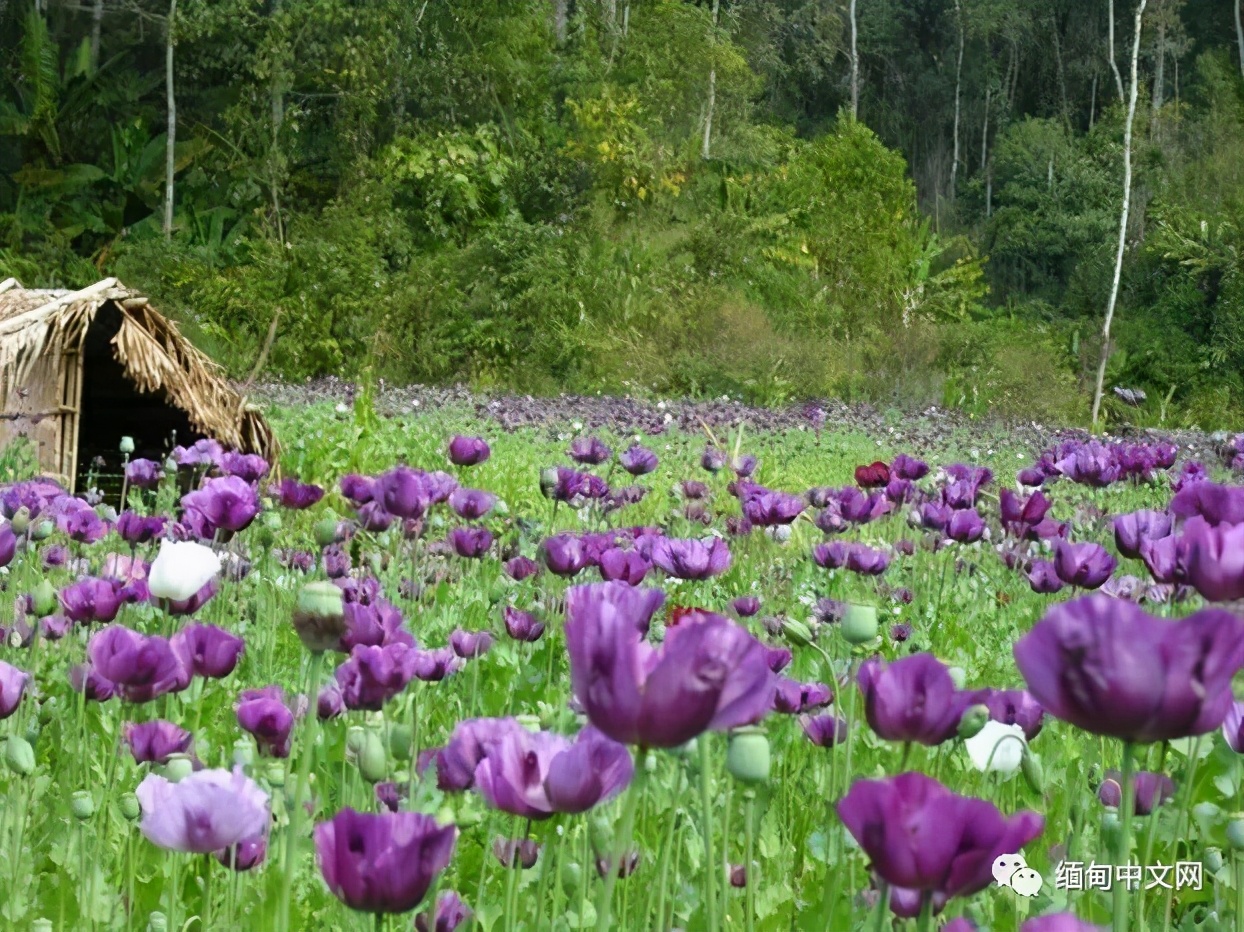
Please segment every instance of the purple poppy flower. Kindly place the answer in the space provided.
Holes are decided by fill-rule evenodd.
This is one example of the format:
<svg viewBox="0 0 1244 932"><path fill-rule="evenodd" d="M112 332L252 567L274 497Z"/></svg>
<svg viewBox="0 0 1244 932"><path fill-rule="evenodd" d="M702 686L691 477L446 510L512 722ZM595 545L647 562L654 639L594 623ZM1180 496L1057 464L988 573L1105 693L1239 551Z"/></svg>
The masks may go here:
<svg viewBox="0 0 1244 932"><path fill-rule="evenodd" d="M218 584L214 578L206 584L196 593L187 600L166 600L165 606L168 614L175 616L186 616L195 614L218 593ZM150 597L146 600L159 605L159 600Z"/></svg>
<svg viewBox="0 0 1244 932"><path fill-rule="evenodd" d="M505 574L516 581L522 581L536 575L539 571L539 564L525 556L517 556L504 563Z"/></svg>
<svg viewBox="0 0 1244 932"><path fill-rule="evenodd" d="M815 745L825 748L830 748L844 741L847 737L848 727L846 720L835 714L830 713L816 716L802 715L799 720L801 728L808 739Z"/></svg>
<svg viewBox="0 0 1244 932"><path fill-rule="evenodd" d="M174 851L205 854L229 848L247 839L262 836L270 825L269 797L238 768L232 771L206 769L195 772L174 784L157 774L150 774L140 783L135 792L141 807L140 831L157 846Z"/></svg>
<svg viewBox="0 0 1244 932"><path fill-rule="evenodd" d="M619 580L633 586L639 585L653 567L641 554L634 550L625 550L615 547L602 553L597 564L602 578L606 581Z"/></svg>
<svg viewBox="0 0 1244 932"><path fill-rule="evenodd" d="M175 724L164 720L156 720L139 724L127 723L123 726L123 735L137 764L145 763L166 764L171 755L187 753L193 743L193 736Z"/></svg>
<svg viewBox="0 0 1244 932"><path fill-rule="evenodd" d="M749 595L739 597L733 600L731 604L732 609L738 617L742 618L755 616L760 608L760 601L758 597Z"/></svg>
<svg viewBox="0 0 1244 932"><path fill-rule="evenodd" d="M636 598L641 591L615 582L570 588L566 596L566 634L574 691L593 725L615 740L647 747L672 747L685 743L706 729L720 730L756 722L770 709L775 681L767 663L765 647L740 626L722 616L693 611L668 631L659 650L639 639L636 632L648 624L662 597Z"/></svg>
<svg viewBox="0 0 1244 932"><path fill-rule="evenodd" d="M4 567L11 563L16 553L17 545L17 537L9 523L0 523L0 567Z"/></svg>
<svg viewBox="0 0 1244 932"><path fill-rule="evenodd" d="M1000 493L1000 509L1002 523L1007 532L1018 538L1036 540L1057 536L1060 526L1048 517L1051 502L1040 492L1034 492L1025 499L1008 489L1002 489Z"/></svg>
<svg viewBox="0 0 1244 932"><path fill-rule="evenodd" d="M223 678L233 671L245 649L244 639L235 636L214 625L192 623L185 626L170 639L171 646L181 659L183 665L195 675L207 678Z"/></svg>
<svg viewBox="0 0 1244 932"><path fill-rule="evenodd" d="M262 834L241 841L227 848L214 852L214 857L224 866L238 872L246 872L263 863L266 858L268 840L266 835Z"/></svg>
<svg viewBox="0 0 1244 932"><path fill-rule="evenodd" d="M207 480L200 489L183 496L181 503L185 511L197 513L209 537L218 530L237 532L249 526L259 512L259 502L254 488L237 475Z"/></svg>
<svg viewBox="0 0 1244 932"><path fill-rule="evenodd" d="M415 639L404 627L404 620L400 611L385 599L377 597L366 603L346 602L343 606L343 615L347 629L340 639L338 649L348 654L357 646L384 646L397 643L410 647L415 647Z"/></svg>
<svg viewBox="0 0 1244 932"><path fill-rule="evenodd" d="M1000 855L1017 853L1044 830L1044 818L1037 813L1025 811L1007 819L988 801L958 795L925 774L911 772L881 780L856 780L837 806L838 815L869 858L873 871L889 885L933 895L935 905L957 896L970 896L991 884L993 861Z"/></svg>
<svg viewBox="0 0 1244 932"><path fill-rule="evenodd" d="M790 524L801 514L805 506L803 499L797 496L775 491L765 491L749 498L743 504L743 513L755 526L768 527Z"/></svg>
<svg viewBox="0 0 1244 932"><path fill-rule="evenodd" d="M875 733L888 741L913 742L934 746L955 737L960 719L971 702L972 694L957 689L947 668L931 654L919 653L888 664L876 656L860 666L857 681L864 699L865 717Z"/></svg>
<svg viewBox="0 0 1244 932"><path fill-rule="evenodd" d="M1224 719L1222 730L1227 743L1237 754L1244 753L1244 702L1233 702Z"/></svg>
<svg viewBox="0 0 1244 932"><path fill-rule="evenodd" d="M344 701L340 690L334 685L329 685L321 689L317 697L317 717L321 720L328 720L344 713L345 709Z"/></svg>
<svg viewBox="0 0 1244 932"><path fill-rule="evenodd" d="M531 614L506 605L503 611L505 628L509 636L519 641L533 642L539 639L545 631L545 625L534 618Z"/></svg>
<svg viewBox="0 0 1244 932"><path fill-rule="evenodd" d="M661 537L653 543L651 551L651 562L669 575L677 578L697 580L719 575L729 568L731 561L731 554L724 540L714 537L709 545L694 539L672 539Z"/></svg>
<svg viewBox="0 0 1244 932"><path fill-rule="evenodd" d="M255 738L261 753L278 758L287 758L290 753L294 716L293 711L283 702L283 694L278 686L260 690L250 690L243 692L234 707L239 726Z"/></svg>
<svg viewBox="0 0 1244 932"><path fill-rule="evenodd" d="M56 526L72 540L79 543L92 544L102 539L108 533L109 527L92 508L80 499L68 498L61 500L65 503L56 518Z"/></svg>
<svg viewBox="0 0 1244 932"><path fill-rule="evenodd" d="M316 853L321 872L330 890L347 906L357 911L376 914L409 912L419 905L437 876L450 863L458 830L452 825L441 827L432 816L414 812L367 814L347 808L338 812L331 821L318 823L314 830Z"/></svg>
<svg viewBox="0 0 1244 932"><path fill-rule="evenodd" d="M1226 602L1244 598L1244 524L1237 525L1223 524L1211 526L1200 515L1187 520L1184 529L1182 546L1186 548L1185 579L1202 597L1211 602Z"/></svg>
<svg viewBox="0 0 1244 932"><path fill-rule="evenodd" d="M861 524L869 523L890 512L893 506L881 492L865 494L855 487L846 487L840 494L838 502L841 515L848 523Z"/></svg>
<svg viewBox="0 0 1244 932"><path fill-rule="evenodd" d="M478 520L490 512L496 501L496 497L490 493L481 490L458 488L450 495L449 502L451 508L457 515L465 520Z"/></svg>
<svg viewBox="0 0 1244 932"><path fill-rule="evenodd" d="M0 719L5 719L12 715L22 700L26 686L31 678L29 674L3 661L0 661Z"/></svg>
<svg viewBox="0 0 1244 932"><path fill-rule="evenodd" d="M737 477L745 479L750 477L755 471L758 465L758 460L754 455L746 454L732 459L730 465Z"/></svg>
<svg viewBox="0 0 1244 932"><path fill-rule="evenodd" d="M950 522L953 512L947 505L934 501L929 501L921 505L918 513L920 526L927 530L944 531Z"/></svg>
<svg viewBox="0 0 1244 932"><path fill-rule="evenodd" d="M791 664L793 658L793 654L788 648L773 648L765 647L765 660L770 669L775 673L779 673Z"/></svg>
<svg viewBox="0 0 1244 932"><path fill-rule="evenodd" d="M218 441L208 438L202 438L189 447L179 446L174 447L172 454L173 459L180 467L211 467L219 465L224 455L224 449Z"/></svg>
<svg viewBox="0 0 1244 932"><path fill-rule="evenodd" d="M377 493L377 481L372 478L355 474L346 474L340 481L340 488L343 496L357 508L373 501Z"/></svg>
<svg viewBox="0 0 1244 932"><path fill-rule="evenodd" d="M619 461L625 470L632 475L637 476L648 474L656 470L658 463L658 458L652 451L638 444L634 444L619 456Z"/></svg>
<svg viewBox="0 0 1244 932"><path fill-rule="evenodd" d="M889 566L890 558L888 553L859 544L848 545L846 561L846 569L864 575L878 576L884 573Z"/></svg>
<svg viewBox="0 0 1244 932"><path fill-rule="evenodd" d="M1187 581L1189 549L1188 541L1180 535L1169 535L1159 539L1142 539L1139 548L1140 557L1157 583L1166 584L1183 584Z"/></svg>
<svg viewBox="0 0 1244 932"><path fill-rule="evenodd" d="M415 919L415 932L452 932L472 917L473 913L459 897L456 892L449 891L439 895L436 906L434 927L430 926L426 912L420 912Z"/></svg>
<svg viewBox="0 0 1244 932"><path fill-rule="evenodd" d="M486 654L493 644L493 635L487 631L469 632L461 628L457 628L450 635L450 644L453 651L458 657L465 659L477 658Z"/></svg>
<svg viewBox="0 0 1244 932"><path fill-rule="evenodd" d="M1185 488L1196 483L1208 480L1208 472L1205 466L1198 462L1190 461L1184 463L1177 476L1172 479L1171 484L1172 491L1176 493L1180 492Z"/></svg>
<svg viewBox="0 0 1244 932"><path fill-rule="evenodd" d="M490 531L486 528L478 526L464 526L451 529L448 536L449 542L458 556L471 559L477 559L486 555L493 541L493 537Z"/></svg>
<svg viewBox="0 0 1244 932"><path fill-rule="evenodd" d="M1021 485L1032 488L1039 487L1043 485L1047 478L1047 474L1039 467L1034 466L1020 470L1017 476L1017 480Z"/></svg>
<svg viewBox="0 0 1244 932"><path fill-rule="evenodd" d="M158 486L163 476L163 468L161 463L148 459L139 458L130 461L126 466L125 475L127 484L132 487L143 489L152 489Z"/></svg>
<svg viewBox="0 0 1244 932"><path fill-rule="evenodd" d="M164 531L166 520L163 516L144 516L132 511L128 510L121 513L117 520L115 527L116 531L121 538L133 546L144 544L160 536Z"/></svg>
<svg viewBox="0 0 1244 932"><path fill-rule="evenodd" d="M495 745L491 746L476 768L474 776L475 786L491 807L529 819L544 819L557 812L581 813L618 795L629 783L633 774L633 765L627 748L588 725L573 743L561 736L545 732L533 733L521 728L509 729Z"/></svg>
<svg viewBox="0 0 1244 932"><path fill-rule="evenodd" d="M1133 774L1133 813L1138 816L1149 815L1165 802L1174 796L1175 786L1170 777L1164 774L1142 771ZM1122 774L1116 770L1107 770L1103 781L1098 788L1097 794L1100 801L1106 807L1119 809L1122 804Z"/></svg>
<svg viewBox="0 0 1244 932"><path fill-rule="evenodd" d="M81 625L96 622L108 623L115 619L125 599L123 587L114 581L88 577L61 590L59 594L60 603L64 614Z"/></svg>
<svg viewBox="0 0 1244 932"><path fill-rule="evenodd" d="M985 525L983 520L974 508L956 509L951 514L945 530L946 536L959 543L972 543L980 540L985 532Z"/></svg>
<svg viewBox="0 0 1244 932"><path fill-rule="evenodd" d="M383 782L375 784L374 793L376 802L391 812L397 812L401 807L401 803L407 796L406 788L391 782Z"/></svg>
<svg viewBox="0 0 1244 932"><path fill-rule="evenodd" d="M261 456L257 454L245 454L234 451L225 453L221 458L220 469L225 476L235 476L251 484L257 483L268 474L270 467L269 463Z"/></svg>
<svg viewBox="0 0 1244 932"><path fill-rule="evenodd" d="M1169 506L1171 514L1184 520L1198 515L1211 525L1229 524L1234 525L1244 523L1244 487L1221 485L1206 481L1191 484L1177 492L1172 498Z"/></svg>
<svg viewBox="0 0 1244 932"><path fill-rule="evenodd" d="M715 473L719 471L726 465L727 459L725 452L711 446L706 446L702 454L700 462L702 468L711 473Z"/></svg>
<svg viewBox="0 0 1244 932"><path fill-rule="evenodd" d="M924 477L930 471L927 463L909 456L904 453L900 453L894 458L889 467L890 476L909 481L916 481Z"/></svg>
<svg viewBox="0 0 1244 932"><path fill-rule="evenodd" d="M541 845L532 839L504 839L498 836L494 841L492 848L494 855L502 866L508 869L529 869L537 863L541 849Z"/></svg>
<svg viewBox="0 0 1244 932"><path fill-rule="evenodd" d="M1143 510L1116 516L1113 522L1114 536L1117 548L1122 556L1139 559L1142 541L1160 539L1169 535L1172 529L1172 520L1168 514L1149 510Z"/></svg>
<svg viewBox="0 0 1244 932"><path fill-rule="evenodd" d="M1117 561L1101 546L1093 542L1073 543L1060 539L1055 545L1053 565L1058 577L1065 583L1087 589L1095 589L1101 586L1110 576L1117 566Z"/></svg>
<svg viewBox="0 0 1244 932"><path fill-rule="evenodd" d="M43 637L50 641L56 641L62 639L69 631L73 624L72 620L62 615L52 615L40 619L40 630Z"/></svg>
<svg viewBox="0 0 1244 932"><path fill-rule="evenodd" d="M460 658L449 647L432 650L423 650L417 651L413 661L414 667L414 677L425 682L438 682L459 671L464 667L464 661Z"/></svg>
<svg viewBox="0 0 1244 932"><path fill-rule="evenodd" d="M456 725L447 744L435 753L438 788L445 792L459 792L472 788L475 784L476 769L482 760L512 731L525 729L513 718L481 718L462 721Z"/></svg>
<svg viewBox="0 0 1244 932"><path fill-rule="evenodd" d="M1107 927L1090 923L1080 919L1070 912L1060 912L1033 918L1026 921L1020 928L1020 932L1108 932ZM974 932L974 927L966 927L962 929L952 929L949 924L942 932Z"/></svg>
<svg viewBox="0 0 1244 932"><path fill-rule="evenodd" d="M710 493L706 484L697 480L684 480L680 485L681 492L684 499L693 500L701 500L707 498Z"/></svg>
<svg viewBox="0 0 1244 932"><path fill-rule="evenodd" d="M374 500L387 514L404 519L414 519L422 517L432 502L433 491L430 486L427 474L404 466L398 466L377 477L374 492Z"/></svg>
<svg viewBox="0 0 1244 932"><path fill-rule="evenodd" d="M819 682L803 683L784 677L778 677L774 700L774 711L784 714L802 714L829 704L833 699L833 691L828 685Z"/></svg>
<svg viewBox="0 0 1244 932"><path fill-rule="evenodd" d="M276 485L269 487L269 494L275 496L282 507L293 510L304 510L316 504L323 498L325 491L322 487L312 484L303 484L288 476Z"/></svg>
<svg viewBox="0 0 1244 932"><path fill-rule="evenodd" d="M1131 603L1096 594L1053 607L1014 647L1015 660L1032 696L1052 715L1093 733L1143 744L1206 733L1220 727L1232 703L1231 678L1244 664L1244 621L1219 609L1206 609L1178 621L1155 618Z"/></svg>
<svg viewBox="0 0 1244 932"><path fill-rule="evenodd" d="M75 665L69 669L68 678L72 689L76 692L83 693L87 701L105 702L117 695L117 686L99 673L94 667L88 663Z"/></svg>
<svg viewBox="0 0 1244 932"><path fill-rule="evenodd" d="M421 652L400 642L381 647L373 646L356 646L351 652L349 659L336 668L335 677L345 705L350 709L381 710L386 701L401 692L416 674L416 659Z"/></svg>
<svg viewBox="0 0 1244 932"><path fill-rule="evenodd" d="M450 440L448 447L448 456L452 464L461 467L468 467L480 464L488 460L491 452L488 444L483 438L457 435Z"/></svg>
<svg viewBox="0 0 1244 932"><path fill-rule="evenodd" d="M904 643L909 640L912 634L912 626L908 623L904 622L894 624L890 630L890 637L896 643Z"/></svg>
<svg viewBox="0 0 1244 932"><path fill-rule="evenodd" d="M583 543L578 536L570 533L563 533L545 539L540 548L540 553L548 569L555 574L564 578L570 578L578 574L590 562Z"/></svg>
<svg viewBox="0 0 1244 932"><path fill-rule="evenodd" d="M597 465L608 460L612 452L608 446L595 437L582 437L574 439L567 453L569 457L580 464L591 465Z"/></svg>
<svg viewBox="0 0 1244 932"><path fill-rule="evenodd" d="M1096 440L1092 440L1077 447L1055 463L1057 472L1077 483L1094 487L1106 487L1120 478L1122 470L1112 450Z"/></svg>
<svg viewBox="0 0 1244 932"><path fill-rule="evenodd" d="M988 689L974 693L974 702L983 704L988 708L991 720L1007 725L1017 725L1021 727L1027 740L1032 741L1043 728L1045 711L1027 690L1008 690Z"/></svg>

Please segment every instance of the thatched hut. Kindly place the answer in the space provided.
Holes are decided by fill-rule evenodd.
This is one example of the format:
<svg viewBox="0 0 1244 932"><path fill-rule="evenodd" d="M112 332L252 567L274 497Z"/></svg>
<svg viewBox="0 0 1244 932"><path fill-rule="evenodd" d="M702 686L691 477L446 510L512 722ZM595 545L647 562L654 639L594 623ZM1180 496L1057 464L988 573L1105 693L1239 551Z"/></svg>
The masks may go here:
<svg viewBox="0 0 1244 932"><path fill-rule="evenodd" d="M168 454L171 437L183 445L208 436L229 447L273 457L276 452L275 436L261 414L227 383L221 368L196 348L141 295L111 278L76 292L27 289L11 278L0 283L0 449L20 435L36 442L40 469L74 489L80 473L99 455L115 470L119 463L118 442L123 435L135 438L135 455L161 459Z"/></svg>

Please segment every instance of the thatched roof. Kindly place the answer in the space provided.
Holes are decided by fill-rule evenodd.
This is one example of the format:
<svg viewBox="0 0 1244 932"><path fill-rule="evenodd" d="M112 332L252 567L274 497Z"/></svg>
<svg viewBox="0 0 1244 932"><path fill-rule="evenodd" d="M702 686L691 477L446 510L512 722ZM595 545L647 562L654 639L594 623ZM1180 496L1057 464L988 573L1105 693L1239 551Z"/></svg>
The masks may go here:
<svg viewBox="0 0 1244 932"><path fill-rule="evenodd" d="M79 349L98 311L111 301L121 316L121 326L112 342L113 354L139 392L163 392L170 403L184 411L195 429L225 445L273 458L278 450L274 436L260 412L229 385L221 367L192 345L180 332L176 325L157 312L145 297L111 278L76 292L24 288L14 279L0 281L0 401L6 401L8 393L23 383L38 360Z"/></svg>

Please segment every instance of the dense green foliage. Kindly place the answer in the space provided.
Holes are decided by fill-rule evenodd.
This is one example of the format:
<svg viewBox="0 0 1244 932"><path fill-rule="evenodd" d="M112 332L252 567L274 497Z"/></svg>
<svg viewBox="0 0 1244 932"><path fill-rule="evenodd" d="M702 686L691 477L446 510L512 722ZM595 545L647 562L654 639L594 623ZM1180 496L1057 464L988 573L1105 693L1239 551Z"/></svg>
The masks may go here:
<svg viewBox="0 0 1244 932"><path fill-rule="evenodd" d="M240 378L257 368L288 377L357 373L368 360L388 378L508 387L739 395L764 403L827 394L1062 419L1081 419L1110 283L1122 190L1122 107L1107 54L1107 3L922 0L859 3L860 121L850 118L850 34L846 4L827 0L725 0L716 12L709 0L541 0L356 4L338 0L180 0L173 20L176 178L172 238L163 237L168 6L163 0L0 3L0 273L33 284L81 286L105 271L149 292ZM1109 382L1147 390L1146 407L1110 411L1129 420L1221 426L1244 408L1244 288L1239 261L1244 225L1244 100L1230 4L1211 0L1150 0L1142 36L1135 192ZM1134 6L1116 3L1115 58L1126 82Z"/></svg>

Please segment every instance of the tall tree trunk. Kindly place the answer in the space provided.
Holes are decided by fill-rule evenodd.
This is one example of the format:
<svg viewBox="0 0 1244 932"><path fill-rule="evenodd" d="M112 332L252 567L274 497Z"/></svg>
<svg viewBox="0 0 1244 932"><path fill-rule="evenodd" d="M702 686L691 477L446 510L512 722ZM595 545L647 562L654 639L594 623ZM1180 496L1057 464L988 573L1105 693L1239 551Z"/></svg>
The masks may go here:
<svg viewBox="0 0 1244 932"><path fill-rule="evenodd" d="M1090 109L1089 128L1092 131L1095 121L1096 94L1098 77L1095 71L1092 79Z"/></svg>
<svg viewBox="0 0 1244 932"><path fill-rule="evenodd" d="M955 0L955 10L958 27L958 46L956 76L952 163L950 175L949 194L951 200L955 200L957 173L960 151L961 79L965 40L963 19L960 0Z"/></svg>
<svg viewBox="0 0 1244 932"><path fill-rule="evenodd" d="M558 46L564 45L567 39L569 12L569 0L552 0L553 12L553 24L555 39Z"/></svg>
<svg viewBox="0 0 1244 932"><path fill-rule="evenodd" d="M280 193L281 158L280 149L280 135L284 120L285 102L284 98L285 68L285 56L282 48L279 61L273 61L270 88L271 136L268 168L270 192L278 239L283 245L285 238ZM282 0L273 0L272 13L273 19L281 15Z"/></svg>
<svg viewBox="0 0 1244 932"><path fill-rule="evenodd" d="M174 45L176 10L177 0L171 0L166 22L166 88L167 122L163 232L166 239L170 239L173 225L176 125L176 107L174 89Z"/></svg>
<svg viewBox="0 0 1244 932"><path fill-rule="evenodd" d="M1102 344L1091 413L1092 427L1097 428L1106 369L1110 353L1110 340L1111 326L1116 308L1126 241L1127 226L1130 207L1132 172L1132 133L1138 94L1138 62L1144 12L1147 0L1140 0L1135 16L1133 45L1131 59L1128 107L1124 130L1124 176L1123 197L1112 285L1103 325Z"/></svg>
<svg viewBox="0 0 1244 932"><path fill-rule="evenodd" d="M1151 100L1153 120L1151 124L1151 135L1159 111L1163 103L1164 91L1164 79L1166 20L1165 16L1159 15L1158 28L1158 34L1155 45L1156 60L1155 65L1154 86Z"/></svg>
<svg viewBox="0 0 1244 932"><path fill-rule="evenodd" d="M981 153L980 167L982 171L985 169L987 161L987 149L989 122L990 108L991 88L987 86L984 105L984 112L982 132Z"/></svg>
<svg viewBox="0 0 1244 932"><path fill-rule="evenodd" d="M702 159L706 160L710 159L710 148L712 127L715 107L715 92L716 76L714 63L710 68L708 95L701 153ZM715 47L719 12L719 0L714 0L712 11L712 25L711 46Z"/></svg>
<svg viewBox="0 0 1244 932"><path fill-rule="evenodd" d="M1070 132L1070 113L1063 57L1061 49L1060 30L1056 13L1051 12L1051 30L1056 61L1056 66L1059 84L1061 107L1061 113L1065 128Z"/></svg>
<svg viewBox="0 0 1244 932"><path fill-rule="evenodd" d="M1244 78L1244 15L1242 15L1242 5L1241 0L1235 0L1234 7L1234 14L1241 73Z"/></svg>
<svg viewBox="0 0 1244 932"><path fill-rule="evenodd" d="M98 67L101 40L102 24L104 9L104 0L94 0L92 15L92 22L90 38L90 59L92 71Z"/></svg>
<svg viewBox="0 0 1244 932"><path fill-rule="evenodd" d="M859 88L859 65L857 37L858 39L856 9L856 0L850 0L849 7L851 74L850 88L851 94L851 112L853 120L858 120Z"/></svg>
<svg viewBox="0 0 1244 932"><path fill-rule="evenodd" d="M1113 0L1109 0L1108 7L1108 55L1110 64L1116 83L1119 100L1124 101L1125 93L1120 72L1118 68L1115 54L1114 31L1115 21Z"/></svg>

